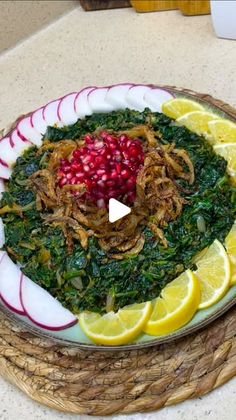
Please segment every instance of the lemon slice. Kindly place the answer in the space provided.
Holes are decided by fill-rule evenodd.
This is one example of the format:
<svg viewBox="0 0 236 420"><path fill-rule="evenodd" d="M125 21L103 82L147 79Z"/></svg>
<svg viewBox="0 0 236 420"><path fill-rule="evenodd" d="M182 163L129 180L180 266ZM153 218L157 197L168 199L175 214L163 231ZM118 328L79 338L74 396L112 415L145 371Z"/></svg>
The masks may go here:
<svg viewBox="0 0 236 420"><path fill-rule="evenodd" d="M230 176L230 181L232 186L236 187L236 171L233 171L229 169L227 171Z"/></svg>
<svg viewBox="0 0 236 420"><path fill-rule="evenodd" d="M206 308L211 306L221 299L225 294L229 288L230 284L230 263L229 258L222 244L216 239L201 259L198 260L196 264L197 266L197 270L195 273L200 280L201 294L201 301L198 309Z"/></svg>
<svg viewBox="0 0 236 420"><path fill-rule="evenodd" d="M211 121L219 119L220 118L216 115L208 112L198 111L194 111L186 114L180 117L176 120L180 125L183 125L191 131L199 135L203 135L208 139L211 135L210 129L208 123Z"/></svg>
<svg viewBox="0 0 236 420"><path fill-rule="evenodd" d="M231 279L230 283L231 285L235 285L236 283L236 222L235 222L232 227L230 231L225 240L226 249L230 260L231 270Z"/></svg>
<svg viewBox="0 0 236 420"><path fill-rule="evenodd" d="M214 121L214 120L209 122L209 126L210 132L215 143L236 143L236 124L235 124L230 121L224 119L220 119Z"/></svg>
<svg viewBox="0 0 236 420"><path fill-rule="evenodd" d="M228 163L228 169L231 174L236 172L236 143L222 143L214 146L214 152L218 154L226 159Z"/></svg>
<svg viewBox="0 0 236 420"><path fill-rule="evenodd" d="M200 285L198 279L191 270L187 270L171 282L162 290L161 294L162 295L155 300L152 314L149 320L144 327L144 331L149 334L157 336L170 333L178 329L190 321L197 309L200 301Z"/></svg>
<svg viewBox="0 0 236 420"><path fill-rule="evenodd" d="M171 118L176 119L182 116L187 113L194 111L204 111L204 110L203 106L199 104L200 103L188 99L182 98L176 98L170 100L166 102L162 105L162 112L166 115Z"/></svg>
<svg viewBox="0 0 236 420"><path fill-rule="evenodd" d="M124 307L116 313L110 312L102 316L96 313L90 312L82 312L79 316L79 320L81 328L89 338L97 344L108 345L122 345L130 342L140 334L149 318L152 311L152 307L151 302L145 302L143 303L135 304Z"/></svg>

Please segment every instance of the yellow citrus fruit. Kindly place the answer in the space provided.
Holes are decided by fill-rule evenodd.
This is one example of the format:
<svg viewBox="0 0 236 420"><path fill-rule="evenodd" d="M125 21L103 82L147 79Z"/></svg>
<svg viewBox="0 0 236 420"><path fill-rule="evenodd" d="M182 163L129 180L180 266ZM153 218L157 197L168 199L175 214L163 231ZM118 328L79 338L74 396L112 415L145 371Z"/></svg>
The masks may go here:
<svg viewBox="0 0 236 420"><path fill-rule="evenodd" d="M199 104L200 103L188 99L182 98L176 98L170 100L166 102L162 105L162 111L163 113L171 118L176 119L186 114L187 113L194 111L204 111L204 110L203 106Z"/></svg>
<svg viewBox="0 0 236 420"><path fill-rule="evenodd" d="M209 127L212 138L214 143L236 143L236 124L228 120L224 119L218 119L220 120L210 121L209 123Z"/></svg>
<svg viewBox="0 0 236 420"><path fill-rule="evenodd" d="M220 118L216 115L208 112L200 111L194 111L186 114L180 117L175 121L182 125L183 125L191 131L199 135L202 135L208 138L211 136L210 128L208 123L211 121L219 119Z"/></svg>
<svg viewBox="0 0 236 420"><path fill-rule="evenodd" d="M230 181L232 186L236 187L236 172L228 169L228 172L230 176Z"/></svg>
<svg viewBox="0 0 236 420"><path fill-rule="evenodd" d="M198 260L196 264L198 269L195 272L200 281L201 293L201 300L199 305L199 309L206 308L211 306L221 299L225 294L229 288L230 284L230 263L229 258L223 245L217 240L215 240L201 259Z"/></svg>
<svg viewBox="0 0 236 420"><path fill-rule="evenodd" d="M231 285L235 285L236 283L236 222L235 222L232 227L225 240L225 244L228 255L230 260L231 270L231 282L230 280Z"/></svg>
<svg viewBox="0 0 236 420"><path fill-rule="evenodd" d="M221 143L214 146L213 145L214 149L215 153L216 153L225 158L225 159L228 163L228 170L231 174L235 172L236 172L236 143Z"/></svg>
<svg viewBox="0 0 236 420"><path fill-rule="evenodd" d="M153 303L153 311L149 319L144 328L145 332L151 335L158 336L168 334L180 328L191 320L199 305L200 299L200 285L198 279L191 270L187 270L167 285L162 291L160 296Z"/></svg>
<svg viewBox="0 0 236 420"><path fill-rule="evenodd" d="M140 334L149 318L152 311L152 307L151 302L145 302L143 303L135 304L124 307L115 313L112 311L102 316L99 314L92 312L82 312L79 316L79 320L81 328L90 339L97 344L108 345L112 346L126 344L130 342Z"/></svg>

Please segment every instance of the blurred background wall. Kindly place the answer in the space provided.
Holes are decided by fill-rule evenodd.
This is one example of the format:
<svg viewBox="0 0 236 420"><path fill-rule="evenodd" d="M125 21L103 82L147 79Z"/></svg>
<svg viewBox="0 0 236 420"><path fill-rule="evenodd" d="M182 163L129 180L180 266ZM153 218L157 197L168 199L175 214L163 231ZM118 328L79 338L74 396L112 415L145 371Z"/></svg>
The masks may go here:
<svg viewBox="0 0 236 420"><path fill-rule="evenodd" d="M15 45L16 43L30 35L57 18L76 7L78 4L78 0L52 0L50 1L46 0L42 1L30 0L5 0L7 1L1 0L0 3L0 53Z"/></svg>

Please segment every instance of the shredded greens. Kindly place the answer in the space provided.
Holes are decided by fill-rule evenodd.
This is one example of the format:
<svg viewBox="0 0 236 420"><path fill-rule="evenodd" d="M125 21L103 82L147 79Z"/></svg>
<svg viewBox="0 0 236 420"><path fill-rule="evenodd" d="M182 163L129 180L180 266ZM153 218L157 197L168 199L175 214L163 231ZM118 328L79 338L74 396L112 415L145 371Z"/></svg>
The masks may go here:
<svg viewBox="0 0 236 420"><path fill-rule="evenodd" d="M35 194L27 186L27 178L38 170L46 168L50 151L46 151L43 156L38 156L35 146L29 149L18 159L8 184L8 191L4 192L0 205L0 215L4 220L6 241L5 247L12 259L22 264L22 271L34 281L46 289L75 314L85 309L102 313L106 311L108 300L112 305L112 309L116 310L124 305L152 299L160 294L163 287L186 268L194 267L193 259L198 252L212 243L216 237L223 242L234 221L236 208L236 190L230 185L226 170L226 161L214 153L212 147L202 138L182 127L175 125L172 120L162 114L152 113L147 109L142 113L128 110L103 114L95 114L67 127L62 128L48 127L44 138L54 142L66 139L76 139L82 135L99 129L124 130L140 124L148 124L162 135L162 144L175 143L177 148L183 148L188 152L195 168L195 183L190 186L182 180L183 195L188 201L181 216L163 230L169 245L167 249L154 240L152 232L145 227L145 245L140 254L120 261L109 260L105 251L101 250L95 237L90 238L87 252L76 242L73 255L68 255L64 236L62 230L43 224L40 214L36 209Z"/></svg>

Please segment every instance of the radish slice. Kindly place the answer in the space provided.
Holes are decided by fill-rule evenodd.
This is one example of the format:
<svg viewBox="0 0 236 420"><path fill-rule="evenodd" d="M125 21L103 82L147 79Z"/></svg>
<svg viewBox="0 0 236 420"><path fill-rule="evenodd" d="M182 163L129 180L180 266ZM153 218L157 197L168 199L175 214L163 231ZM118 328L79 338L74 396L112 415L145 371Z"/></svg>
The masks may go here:
<svg viewBox="0 0 236 420"><path fill-rule="evenodd" d="M27 149L33 145L31 142L27 141L23 141L19 136L16 129L11 133L10 137L10 141L13 148L15 152L19 155L20 155Z"/></svg>
<svg viewBox="0 0 236 420"><path fill-rule="evenodd" d="M31 124L31 119L28 115L28 117L22 119L17 125L17 130L18 134L23 141L27 140L30 141L37 146L40 147L42 143L42 135L33 128Z"/></svg>
<svg viewBox="0 0 236 420"><path fill-rule="evenodd" d="M63 307L60 302L59 302L54 298L45 290L24 275L22 275L21 279L20 296L22 305L27 315L32 322L42 328L53 331L57 331L65 329L70 327L74 325L78 322L77 318L68 310Z"/></svg>
<svg viewBox="0 0 236 420"><path fill-rule="evenodd" d="M88 102L88 94L96 87L87 87L83 89L77 94L77 95L75 99L74 106L75 111L77 114L78 118L84 118L84 117L92 114L92 110Z"/></svg>
<svg viewBox="0 0 236 420"><path fill-rule="evenodd" d="M0 217L0 248L2 248L5 243L5 238L4 225L2 220Z"/></svg>
<svg viewBox="0 0 236 420"><path fill-rule="evenodd" d="M173 96L170 92L161 88L153 88L151 89L145 93L144 98L145 102L146 102L148 107L153 111L158 112L162 112L162 105L167 101L174 98L174 94Z"/></svg>
<svg viewBox="0 0 236 420"><path fill-rule="evenodd" d="M43 112L44 108L42 107L31 114L30 121L33 128L39 133L43 135L44 135L47 129L47 124L43 116Z"/></svg>
<svg viewBox="0 0 236 420"><path fill-rule="evenodd" d="M59 120L63 122L64 125L69 125L73 124L78 120L78 116L75 110L74 105L75 99L77 95L77 93L72 93L68 95L67 95L63 98L61 100L58 107L58 116Z"/></svg>
<svg viewBox="0 0 236 420"><path fill-rule="evenodd" d="M106 102L110 103L114 108L116 110L128 108L129 106L126 100L126 95L130 88L136 85L134 85L130 83L123 83L125 84L120 84L109 87L106 96Z"/></svg>
<svg viewBox="0 0 236 420"><path fill-rule="evenodd" d="M14 312L19 314L24 315L25 313L20 300L20 286L21 272L18 266L15 264L13 262L5 252L1 260L0 265L0 293L2 300L6 306Z"/></svg>
<svg viewBox="0 0 236 420"><path fill-rule="evenodd" d="M5 187L4 182L1 178L0 180L0 200L2 198L2 194L5 190Z"/></svg>
<svg viewBox="0 0 236 420"><path fill-rule="evenodd" d="M11 169L7 166L6 165L5 163L0 160L0 178L8 180L11 176L11 172L12 173Z"/></svg>
<svg viewBox="0 0 236 420"><path fill-rule="evenodd" d="M147 106L147 104L145 100L144 99L145 94L152 88L146 85L135 85L137 86L133 86L127 91L126 98L127 103L132 107L132 109L139 111L143 111Z"/></svg>
<svg viewBox="0 0 236 420"><path fill-rule="evenodd" d="M4 137L6 138L1 139L0 144L0 159L4 162L10 167L12 164L16 162L18 155L13 148L10 143L10 138L8 137Z"/></svg>
<svg viewBox="0 0 236 420"><path fill-rule="evenodd" d="M105 100L107 92L108 92L108 88L104 87L106 88L95 88L88 93L88 101L89 105L94 113L106 112L110 112L114 110L114 106Z"/></svg>
<svg viewBox="0 0 236 420"><path fill-rule="evenodd" d="M5 251L0 251L0 264L2 260L2 259L6 253Z"/></svg>
<svg viewBox="0 0 236 420"><path fill-rule="evenodd" d="M60 103L61 99L60 99L49 102L44 108L43 111L43 116L47 126L55 126L53 125L61 126L58 115L58 107Z"/></svg>

